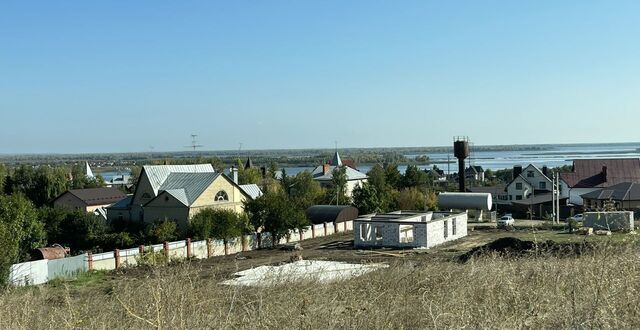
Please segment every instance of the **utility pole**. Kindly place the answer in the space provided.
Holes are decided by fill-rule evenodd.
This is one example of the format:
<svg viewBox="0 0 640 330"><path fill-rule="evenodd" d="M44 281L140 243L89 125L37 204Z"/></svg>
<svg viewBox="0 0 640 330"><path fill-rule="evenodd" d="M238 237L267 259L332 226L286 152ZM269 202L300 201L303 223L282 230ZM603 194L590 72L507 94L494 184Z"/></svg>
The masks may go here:
<svg viewBox="0 0 640 330"><path fill-rule="evenodd" d="M556 186L555 184L556 172L552 173L552 222L555 223L556 213L556 205L555 201L556 191Z"/></svg>
<svg viewBox="0 0 640 330"><path fill-rule="evenodd" d="M556 221L559 225L560 221L560 217L559 219L560 214L560 210L559 208L560 204L559 202L560 192L559 173L556 173L555 179L556 181L556 190L555 192L556 196L555 200L556 204L555 210L556 208Z"/></svg>

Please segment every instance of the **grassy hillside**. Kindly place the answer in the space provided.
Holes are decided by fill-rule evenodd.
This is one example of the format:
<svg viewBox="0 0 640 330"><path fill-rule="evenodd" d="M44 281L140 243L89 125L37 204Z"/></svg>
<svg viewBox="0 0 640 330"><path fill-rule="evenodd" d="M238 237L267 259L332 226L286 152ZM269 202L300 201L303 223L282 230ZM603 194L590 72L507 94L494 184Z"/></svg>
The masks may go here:
<svg viewBox="0 0 640 330"><path fill-rule="evenodd" d="M395 258L390 267L353 280L325 285L306 283L265 288L246 288L222 286L217 283L229 277L228 270L204 269L200 263L186 263L113 276L100 273L82 277L79 281L32 288L12 289L0 295L0 329L90 328L95 329L182 329L223 328L263 329L267 328L306 329L350 328L354 329L485 328L638 328L640 321L640 279L639 248L636 243L598 244L595 249L579 257L560 257L548 255L514 258L489 255L464 263L443 259Z"/></svg>

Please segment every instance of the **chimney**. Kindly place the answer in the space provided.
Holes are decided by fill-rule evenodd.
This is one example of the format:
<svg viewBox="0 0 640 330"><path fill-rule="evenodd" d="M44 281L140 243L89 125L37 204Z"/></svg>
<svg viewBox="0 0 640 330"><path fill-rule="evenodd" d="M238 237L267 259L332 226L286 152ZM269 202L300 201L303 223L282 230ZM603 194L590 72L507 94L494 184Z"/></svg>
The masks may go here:
<svg viewBox="0 0 640 330"><path fill-rule="evenodd" d="M548 168L547 166L543 166L542 169L542 173L546 176L548 177Z"/></svg>
<svg viewBox="0 0 640 330"><path fill-rule="evenodd" d="M260 170L261 170L262 177L265 178L266 178L267 170L265 166L261 166Z"/></svg>
<svg viewBox="0 0 640 330"><path fill-rule="evenodd" d="M232 166L230 170L232 179L234 183L238 184L238 169L234 166Z"/></svg>
<svg viewBox="0 0 640 330"><path fill-rule="evenodd" d="M607 167L608 166L604 165L602 167L602 174L604 178L605 183L607 180Z"/></svg>
<svg viewBox="0 0 640 330"><path fill-rule="evenodd" d="M522 167L521 165L517 165L513 167L513 178L515 178L519 176L522 172Z"/></svg>
<svg viewBox="0 0 640 330"><path fill-rule="evenodd" d="M329 164L323 164L323 175L326 175L329 171L331 165Z"/></svg>

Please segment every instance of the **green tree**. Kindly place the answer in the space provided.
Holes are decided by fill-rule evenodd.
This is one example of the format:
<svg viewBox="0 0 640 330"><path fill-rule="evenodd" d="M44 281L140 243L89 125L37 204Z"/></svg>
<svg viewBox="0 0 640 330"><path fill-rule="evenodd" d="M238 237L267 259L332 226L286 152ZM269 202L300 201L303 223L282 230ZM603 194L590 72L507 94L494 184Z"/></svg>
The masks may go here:
<svg viewBox="0 0 640 330"><path fill-rule="evenodd" d="M276 243L293 229L301 229L307 226L309 222L304 211L297 207L293 201L284 193L272 193L268 192L256 199L245 202L245 211L247 214L254 231L265 231L271 233Z"/></svg>
<svg viewBox="0 0 640 330"><path fill-rule="evenodd" d="M384 167L386 179L387 184L391 187L396 188L400 188L400 187L402 176L398 169L397 164L393 163L389 164L388 164Z"/></svg>
<svg viewBox="0 0 640 330"><path fill-rule="evenodd" d="M262 176L260 170L257 168L249 168L245 169L242 162L239 158L237 161L238 177L238 184L259 184L262 180Z"/></svg>
<svg viewBox="0 0 640 330"><path fill-rule="evenodd" d="M36 168L23 165L18 168L6 179L5 190L8 194L13 194L22 193L37 206L41 206L46 204L64 192L68 187L68 180L66 176L66 172L61 168L52 168L48 166L40 166Z"/></svg>
<svg viewBox="0 0 640 330"><path fill-rule="evenodd" d="M160 243L167 241L173 241L179 238L179 229L176 221L166 219L162 221L157 221L150 225L147 229L146 237L148 241L155 244Z"/></svg>
<svg viewBox="0 0 640 330"><path fill-rule="evenodd" d="M6 262L13 263L28 260L29 256L31 250L46 245L46 234L44 230L43 225L39 220L37 210L31 202L21 194L16 194L9 196L0 195L0 225L2 228L1 233L6 241L0 242L0 246L7 248L7 251L3 250L2 257L4 261L0 262L3 264Z"/></svg>
<svg viewBox="0 0 640 330"><path fill-rule="evenodd" d="M194 216L190 223L190 234L196 239L204 239L211 238L222 239L226 241L232 238L238 237L247 232L248 225L246 216L237 213L231 210L207 208L201 211Z"/></svg>
<svg viewBox="0 0 640 330"><path fill-rule="evenodd" d="M419 169L414 165L408 165L407 169L405 173L402 177L402 187L406 188L413 187L424 187L427 183L427 174L423 171Z"/></svg>
<svg viewBox="0 0 640 330"><path fill-rule="evenodd" d="M298 174L290 180L289 195L301 208L306 210L307 208L320 202L323 198L324 194L324 190L316 180L314 180L312 174L306 171L298 173Z"/></svg>
<svg viewBox="0 0 640 330"><path fill-rule="evenodd" d="M398 208L402 210L426 210L426 200L425 196L419 189L415 187L410 188L406 188L400 191L398 195L397 200Z"/></svg>
<svg viewBox="0 0 640 330"><path fill-rule="evenodd" d="M360 186L356 186L353 191L353 205L358 209L360 214L365 214L376 213L381 211L383 206L378 193L376 187L369 183L366 182Z"/></svg>

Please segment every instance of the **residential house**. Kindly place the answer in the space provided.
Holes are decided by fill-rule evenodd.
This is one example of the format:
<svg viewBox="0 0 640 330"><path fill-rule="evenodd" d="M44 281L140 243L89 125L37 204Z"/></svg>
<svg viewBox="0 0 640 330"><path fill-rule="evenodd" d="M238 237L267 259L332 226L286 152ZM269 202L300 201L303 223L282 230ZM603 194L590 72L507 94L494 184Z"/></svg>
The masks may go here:
<svg viewBox="0 0 640 330"><path fill-rule="evenodd" d="M513 178L511 182L507 184L506 188L508 201L516 201L525 199L537 193L538 194L551 192L552 188L552 181L547 177L547 173L545 173L533 164L530 164L524 168L517 166L514 167Z"/></svg>
<svg viewBox="0 0 640 330"><path fill-rule="evenodd" d="M640 208L640 183L623 182L606 188L599 189L582 195L584 210L603 210L609 207L618 210L632 210Z"/></svg>
<svg viewBox="0 0 640 330"><path fill-rule="evenodd" d="M636 158L629 158L627 159L577 159L573 161L572 171L567 173L560 173L560 189L562 196L568 198L569 203L576 205L583 205L583 195L600 189L614 186L621 183L640 183L640 159Z"/></svg>
<svg viewBox="0 0 640 330"><path fill-rule="evenodd" d="M108 220L122 220L143 221L147 223L167 219L177 221L180 226L186 226L191 218L205 208L229 209L238 212L243 212L243 203L249 199L256 198L262 194L258 187L254 185L245 185L245 189L237 184L237 170L233 168L232 175L236 180L222 173L217 173L210 164L200 164L196 165L150 165L144 166L141 172L139 181L133 196L123 200L108 208Z"/></svg>
<svg viewBox="0 0 640 330"><path fill-rule="evenodd" d="M52 203L55 207L62 207L72 209L79 209L88 212L94 212L99 209L107 207L126 197L126 194L115 188L103 187L99 188L73 189L66 191L54 199Z"/></svg>
<svg viewBox="0 0 640 330"><path fill-rule="evenodd" d="M468 180L479 182L484 182L485 177L484 175L484 171L482 167L483 166L471 166L465 169L465 178Z"/></svg>
<svg viewBox="0 0 640 330"><path fill-rule="evenodd" d="M354 187L360 186L365 182L367 182L368 176L365 174L350 166L344 165L337 150L331 162L324 164L313 169L312 174L313 178L321 184L321 186L326 187L330 186L333 178L333 171L337 168L344 168L346 171L347 183L345 189L345 195L351 198Z"/></svg>
<svg viewBox="0 0 640 330"><path fill-rule="evenodd" d="M506 188L506 196L511 205L510 211L515 212L522 216L528 215L537 218L544 218L553 213L553 184L546 166L541 169L532 164L523 168L520 166L514 166L513 173L513 178ZM559 202L560 206L566 206L567 197L560 195Z"/></svg>

